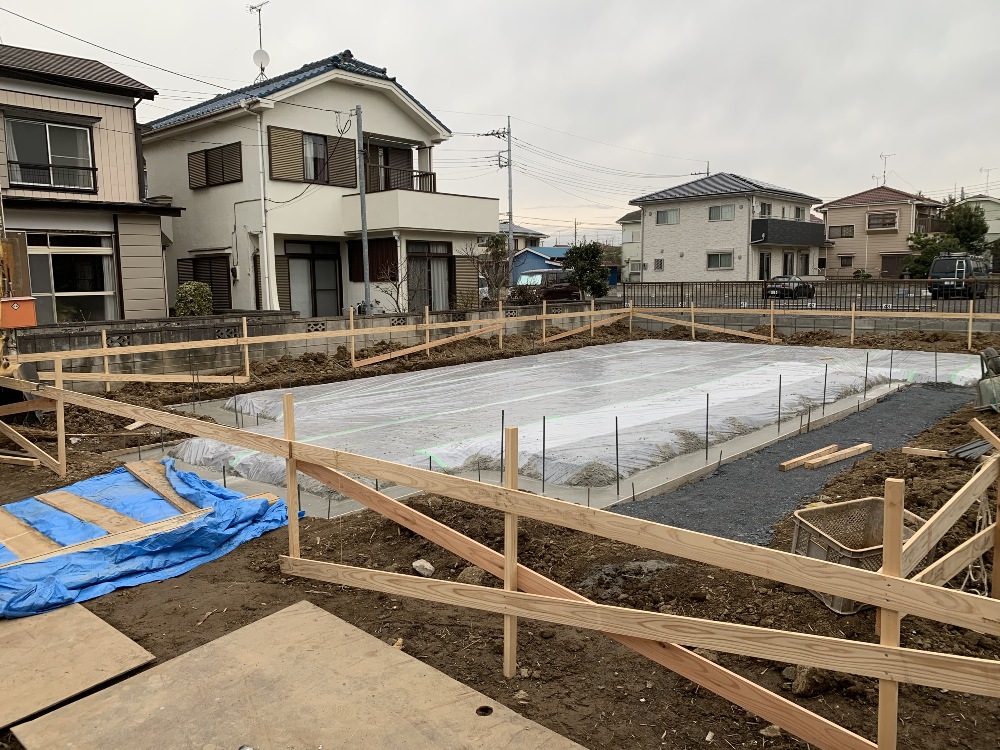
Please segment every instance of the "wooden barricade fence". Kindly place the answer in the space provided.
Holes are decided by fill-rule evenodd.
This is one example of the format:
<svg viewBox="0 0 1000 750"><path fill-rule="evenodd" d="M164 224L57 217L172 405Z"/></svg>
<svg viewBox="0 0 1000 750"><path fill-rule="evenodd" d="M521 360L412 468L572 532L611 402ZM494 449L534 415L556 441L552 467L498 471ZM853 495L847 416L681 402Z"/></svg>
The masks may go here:
<svg viewBox="0 0 1000 750"><path fill-rule="evenodd" d="M514 486L498 486L296 441L291 396L285 396L285 437L278 438L55 387L0 377L0 386L33 393L57 403L57 409L68 403L273 455L288 461L290 554L279 559L282 573L495 613L510 619L525 618L599 631L823 750L894 749L895 685L909 683L1000 698L1000 661L903 648L898 645L898 618L905 613L992 635L1000 635L1000 601L901 577L907 560L919 553L972 494L985 492L1000 476L1000 457L991 457L935 516L895 554L897 519L904 513L902 482L890 479L886 486L886 570L873 572L589 508L519 490ZM516 526L517 517L530 518L690 560L875 605L883 611L883 642L873 643L596 604L517 563ZM503 579L506 587L498 589L377 571L299 557L296 472L303 472ZM867 676L880 681L878 745L691 652L684 647L697 647ZM347 473L374 478L464 501L505 513L507 537L502 555L349 477ZM504 667L509 667L514 653L512 643L505 650ZM895 612L895 625L885 620ZM507 433L510 447L514 433Z"/></svg>

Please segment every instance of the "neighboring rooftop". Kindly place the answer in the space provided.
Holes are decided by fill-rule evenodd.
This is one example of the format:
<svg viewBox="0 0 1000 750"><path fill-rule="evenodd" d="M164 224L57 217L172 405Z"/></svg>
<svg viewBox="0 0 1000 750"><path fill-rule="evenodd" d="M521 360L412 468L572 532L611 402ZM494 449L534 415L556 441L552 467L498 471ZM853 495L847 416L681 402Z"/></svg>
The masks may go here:
<svg viewBox="0 0 1000 750"><path fill-rule="evenodd" d="M527 228L514 224L513 227L513 234L525 236L529 236L543 238L547 238L549 235ZM499 225L499 234L505 234L508 232L508 222L501 222Z"/></svg>
<svg viewBox="0 0 1000 750"><path fill-rule="evenodd" d="M821 203L820 199L797 191L793 191L779 186L730 173L719 173L701 178L637 198L629 202L632 205L654 202L755 193L763 193L806 201L812 204Z"/></svg>
<svg viewBox="0 0 1000 750"><path fill-rule="evenodd" d="M156 96L157 92L150 87L137 81L98 61L43 51L0 44L0 76L22 80L40 82L81 89L151 100Z"/></svg>
<svg viewBox="0 0 1000 750"><path fill-rule="evenodd" d="M945 205L938 201L903 191L883 185L835 200L822 205L818 209L822 211L834 207L888 203L907 203L913 201L921 205L938 206Z"/></svg>
<svg viewBox="0 0 1000 750"><path fill-rule="evenodd" d="M144 127L144 132L149 133L238 107L241 101L249 99L264 99L286 89L334 70L339 70L393 83L401 92L447 132L451 132L446 126L392 77L388 76L385 68L379 68L356 59L349 49L340 53L303 66L297 70L282 74L254 84L219 95L212 99L149 122Z"/></svg>
<svg viewBox="0 0 1000 750"><path fill-rule="evenodd" d="M641 210L642 209L630 212L620 218L616 223L620 224L631 223L637 223L641 221Z"/></svg>

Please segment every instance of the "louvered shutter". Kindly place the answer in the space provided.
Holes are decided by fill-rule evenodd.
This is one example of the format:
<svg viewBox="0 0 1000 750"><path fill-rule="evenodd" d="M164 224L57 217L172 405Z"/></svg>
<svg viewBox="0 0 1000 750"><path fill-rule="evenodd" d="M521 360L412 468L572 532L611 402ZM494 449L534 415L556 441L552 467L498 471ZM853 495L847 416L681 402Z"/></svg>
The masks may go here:
<svg viewBox="0 0 1000 750"><path fill-rule="evenodd" d="M391 168L388 172L389 187L393 189L413 189L413 157L411 149L388 147L386 153L387 165Z"/></svg>
<svg viewBox="0 0 1000 750"><path fill-rule="evenodd" d="M281 311L292 311L288 259L286 255L275 256L275 279L277 288L279 307Z"/></svg>
<svg viewBox="0 0 1000 750"><path fill-rule="evenodd" d="M222 147L223 171L223 181L227 183L238 182L242 181L243 177L242 172L242 142L236 142Z"/></svg>
<svg viewBox="0 0 1000 750"><path fill-rule="evenodd" d="M196 151L188 154L189 186L192 189L203 188L207 186L205 151Z"/></svg>
<svg viewBox="0 0 1000 750"><path fill-rule="evenodd" d="M205 151L205 165L206 181L209 186L220 185L225 181L223 177L223 153L221 148L214 148Z"/></svg>
<svg viewBox="0 0 1000 750"><path fill-rule="evenodd" d="M350 139L330 136L327 139L329 184L346 188L357 188L356 142Z"/></svg>
<svg viewBox="0 0 1000 750"><path fill-rule="evenodd" d="M269 126L268 131L270 170L271 178L277 180L304 181L303 142L301 131Z"/></svg>
<svg viewBox="0 0 1000 750"><path fill-rule="evenodd" d="M377 238L369 241L369 255L370 279L374 281L396 281L398 276L398 266L397 243L394 238Z"/></svg>
<svg viewBox="0 0 1000 750"><path fill-rule="evenodd" d="M194 270L193 259L187 258L177 259L177 281L178 285L194 280Z"/></svg>

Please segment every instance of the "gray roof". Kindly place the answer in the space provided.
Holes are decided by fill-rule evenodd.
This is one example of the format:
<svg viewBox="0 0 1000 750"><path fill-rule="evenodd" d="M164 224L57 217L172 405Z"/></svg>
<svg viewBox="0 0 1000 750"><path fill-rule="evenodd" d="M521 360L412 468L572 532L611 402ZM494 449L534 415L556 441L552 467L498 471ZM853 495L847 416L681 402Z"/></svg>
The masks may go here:
<svg viewBox="0 0 1000 750"><path fill-rule="evenodd" d="M152 132L208 116L238 106L241 101L248 99L262 99L334 70L340 70L390 82L447 132L452 132L446 126L392 77L388 76L385 68L379 68L355 59L349 49L340 53L303 66L296 70L217 96L210 100L187 108L147 123L144 127L144 132Z"/></svg>
<svg viewBox="0 0 1000 750"><path fill-rule="evenodd" d="M636 223L641 222L641 213L642 215L641 209L634 211L630 212L618 219L616 223L620 224L631 223Z"/></svg>
<svg viewBox="0 0 1000 750"><path fill-rule="evenodd" d="M47 83L82 89L152 100L157 93L154 89L100 62L95 60L0 44L0 76Z"/></svg>
<svg viewBox="0 0 1000 750"><path fill-rule="evenodd" d="M801 200L814 204L821 203L820 199L803 193L786 189L779 186L730 173L719 173L704 177L670 188L646 195L630 201L631 206L645 203L750 193L763 193Z"/></svg>
<svg viewBox="0 0 1000 750"><path fill-rule="evenodd" d="M549 235L527 228L514 224L513 227L513 233L521 235L542 237L546 239ZM506 234L508 230L508 222L501 222L499 226L499 233Z"/></svg>

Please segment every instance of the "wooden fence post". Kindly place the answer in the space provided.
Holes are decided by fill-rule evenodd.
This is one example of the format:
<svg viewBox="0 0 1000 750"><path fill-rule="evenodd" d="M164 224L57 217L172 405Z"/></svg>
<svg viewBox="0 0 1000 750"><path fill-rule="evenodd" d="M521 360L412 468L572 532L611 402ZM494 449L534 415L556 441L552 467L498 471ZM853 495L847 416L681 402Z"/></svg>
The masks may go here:
<svg viewBox="0 0 1000 750"><path fill-rule="evenodd" d="M518 541L518 517L512 513L505 513L504 562L504 590L517 591ZM503 673L506 678L515 677L517 666L517 633L518 625L516 616L504 615L504 638ZM518 487L518 427L506 427L505 432L505 486L516 491Z"/></svg>
<svg viewBox="0 0 1000 750"><path fill-rule="evenodd" d="M996 512L994 517L996 522L994 533L993 564L990 591L991 598L1000 599L1000 476L996 483Z"/></svg>
<svg viewBox="0 0 1000 750"><path fill-rule="evenodd" d="M298 521L299 509L299 501L297 471L297 460L290 455L286 460L286 502L288 525L289 557L300 557L299 525ZM294 402L294 397L290 392L283 395L283 416L284 434L285 440L295 441Z"/></svg>
<svg viewBox="0 0 1000 750"><path fill-rule="evenodd" d="M354 323L354 308L352 306L348 308L349 312L350 352L350 360L352 368L356 367Z"/></svg>
<svg viewBox="0 0 1000 750"><path fill-rule="evenodd" d="M850 344L854 346L855 340L855 325L856 303L852 301L851 308L850 333Z"/></svg>
<svg viewBox="0 0 1000 750"><path fill-rule="evenodd" d="M499 326L500 324L498 339L498 345L501 352L503 351L503 339L505 323L504 316L502 299L498 301L498 308Z"/></svg>
<svg viewBox="0 0 1000 750"><path fill-rule="evenodd" d="M770 333L769 337L772 345L775 341L774 328L775 301L771 299L770 304Z"/></svg>
<svg viewBox="0 0 1000 750"><path fill-rule="evenodd" d="M633 307L630 301L629 303L629 315L628 319L629 329L629 336L631 340L633 329L632 331L633 321Z"/></svg>
<svg viewBox="0 0 1000 750"><path fill-rule="evenodd" d="M594 331L595 305L595 301L592 297L591 301L590 320L590 336L592 340L594 337Z"/></svg>
<svg viewBox="0 0 1000 750"><path fill-rule="evenodd" d="M542 302L542 332L541 341L544 345L546 341L547 305L547 301L543 299Z"/></svg>
<svg viewBox="0 0 1000 750"><path fill-rule="evenodd" d="M974 305L974 296L969 298L967 342L967 350L972 352L973 348L972 345L973 327Z"/></svg>
<svg viewBox="0 0 1000 750"><path fill-rule="evenodd" d="M690 329L691 337L692 341L696 340L695 327L695 314L693 301L689 300L690 308Z"/></svg>
<svg viewBox="0 0 1000 750"><path fill-rule="evenodd" d="M60 397L55 406L57 433L57 452L58 474L60 478L65 478L67 471L66 440L65 433L65 403ZM61 390L64 386L63 379L63 360L57 357L54 361L54 387Z"/></svg>
<svg viewBox="0 0 1000 750"><path fill-rule="evenodd" d="M244 371L245 377L249 380L251 373L250 357L248 339L248 324L247 319L244 315L242 318L242 337L244 341L242 348L244 363Z"/></svg>
<svg viewBox="0 0 1000 750"><path fill-rule="evenodd" d="M882 571L884 575L896 577L901 576L904 498L905 480L889 478L885 482L883 532L883 556ZM891 680L879 680L878 721L878 736L877 741L879 750L897 750L898 705L898 683ZM898 647L900 642L900 612L879 608L878 613L881 624L880 644L884 646Z"/></svg>
<svg viewBox="0 0 1000 750"><path fill-rule="evenodd" d="M101 348L106 351L107 348L107 333L106 329L102 329L101 334ZM109 360L106 354L103 357L103 371L105 375L109 374ZM104 383L105 389L105 393L110 393L111 388L110 381L106 380Z"/></svg>

